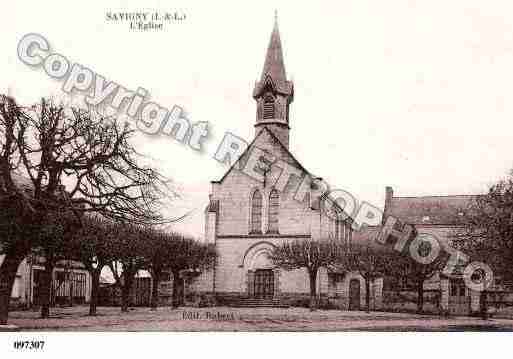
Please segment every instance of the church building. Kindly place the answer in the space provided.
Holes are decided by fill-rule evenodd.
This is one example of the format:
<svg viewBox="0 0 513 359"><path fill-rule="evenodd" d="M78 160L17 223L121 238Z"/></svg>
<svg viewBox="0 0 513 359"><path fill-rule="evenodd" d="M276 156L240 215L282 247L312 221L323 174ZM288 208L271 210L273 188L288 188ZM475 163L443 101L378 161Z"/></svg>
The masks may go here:
<svg viewBox="0 0 513 359"><path fill-rule="evenodd" d="M294 96L294 84L287 79L278 25L275 19L260 80L256 83L252 95L256 103L255 136L246 150L220 180L211 182L210 202L205 210L205 237L207 242L215 244L219 255L214 269L201 275L190 288L194 291L213 295L217 303L230 305L239 304L299 305L309 299L309 279L306 269L286 271L274 267L268 257L273 248L285 241L300 240L334 239L346 243L353 241L353 233L349 222L330 217L321 207L323 190L313 182L304 188L299 199L294 191L302 184L305 177L319 179L308 172L293 155L289 147L290 131L295 122L289 115ZM364 307L366 295L363 278L357 273L337 273L324 268L317 275L317 293L322 301L332 303L335 307L343 309L357 309ZM282 190L276 188L276 172L274 166L263 174L263 181L253 177L237 169L245 165L254 150L281 161L299 170L288 181ZM382 280L377 279L371 287L371 297L376 310L380 304Z"/></svg>

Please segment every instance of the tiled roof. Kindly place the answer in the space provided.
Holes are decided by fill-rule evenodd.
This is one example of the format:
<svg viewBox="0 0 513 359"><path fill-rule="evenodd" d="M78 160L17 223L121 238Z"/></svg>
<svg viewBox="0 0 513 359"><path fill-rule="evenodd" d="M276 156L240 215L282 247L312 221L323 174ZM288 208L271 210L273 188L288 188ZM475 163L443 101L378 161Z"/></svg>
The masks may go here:
<svg viewBox="0 0 513 359"><path fill-rule="evenodd" d="M424 225L428 224L437 225L452 225L459 224L461 216L465 213L475 196L461 195L455 195L453 196L437 196L415 197L392 197L390 205L386 210L386 214L394 216L404 222L411 224Z"/></svg>

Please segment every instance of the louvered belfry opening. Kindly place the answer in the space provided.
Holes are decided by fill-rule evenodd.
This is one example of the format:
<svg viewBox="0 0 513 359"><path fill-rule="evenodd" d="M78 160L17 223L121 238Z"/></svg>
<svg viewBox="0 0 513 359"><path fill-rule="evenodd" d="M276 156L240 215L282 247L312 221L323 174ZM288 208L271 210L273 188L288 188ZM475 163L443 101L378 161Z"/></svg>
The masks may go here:
<svg viewBox="0 0 513 359"><path fill-rule="evenodd" d="M264 97L263 110L263 119L274 119L275 117L275 100L273 96L269 94Z"/></svg>
<svg viewBox="0 0 513 359"><path fill-rule="evenodd" d="M253 194L251 202L251 224L250 233L262 233L262 196L259 190L256 190Z"/></svg>

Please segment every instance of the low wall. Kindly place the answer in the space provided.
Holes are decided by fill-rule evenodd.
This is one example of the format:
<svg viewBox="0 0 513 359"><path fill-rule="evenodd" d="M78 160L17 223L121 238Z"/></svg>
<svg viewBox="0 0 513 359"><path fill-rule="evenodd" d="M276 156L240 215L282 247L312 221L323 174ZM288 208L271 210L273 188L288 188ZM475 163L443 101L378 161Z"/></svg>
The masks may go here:
<svg viewBox="0 0 513 359"><path fill-rule="evenodd" d="M417 292L413 291L384 291L383 294L382 310L386 311L401 312L417 312ZM427 313L438 314L440 311L439 307L440 295L438 290L434 291L429 290L424 292L424 299L423 312Z"/></svg>

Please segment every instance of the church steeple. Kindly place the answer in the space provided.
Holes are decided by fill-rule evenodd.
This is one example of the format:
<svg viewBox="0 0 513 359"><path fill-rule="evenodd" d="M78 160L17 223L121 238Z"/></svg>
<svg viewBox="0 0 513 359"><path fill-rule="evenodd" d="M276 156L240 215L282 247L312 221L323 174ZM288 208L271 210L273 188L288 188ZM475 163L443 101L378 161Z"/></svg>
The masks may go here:
<svg viewBox="0 0 513 359"><path fill-rule="evenodd" d="M289 106L293 99L293 83L287 80L278 25L277 16L275 15L274 25L267 51L261 78L256 84L253 93L253 97L257 103L257 109L255 129L257 134L264 125L281 141L284 146L288 148L289 142Z"/></svg>

